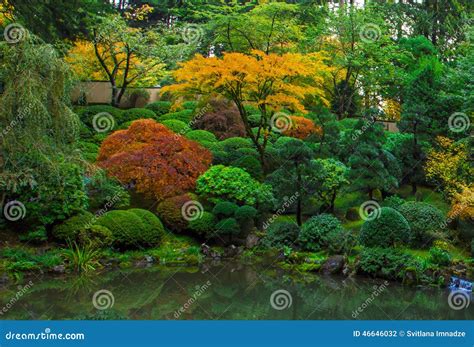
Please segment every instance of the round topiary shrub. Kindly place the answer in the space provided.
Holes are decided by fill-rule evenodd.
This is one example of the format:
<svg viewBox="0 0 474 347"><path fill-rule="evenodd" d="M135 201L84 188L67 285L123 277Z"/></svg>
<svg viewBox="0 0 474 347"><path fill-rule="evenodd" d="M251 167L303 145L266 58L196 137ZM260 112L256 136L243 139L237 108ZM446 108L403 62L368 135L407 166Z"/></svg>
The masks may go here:
<svg viewBox="0 0 474 347"><path fill-rule="evenodd" d="M375 247L377 248L364 248L361 252L359 258L359 262L357 266L357 271L358 273L375 277L393 279L403 279L403 269L413 263L413 258L409 255L403 253L396 249L384 248Z"/></svg>
<svg viewBox="0 0 474 347"><path fill-rule="evenodd" d="M145 106L145 108L152 111L158 116L160 116L169 113L172 105L172 103L168 101L155 101L157 102L150 103Z"/></svg>
<svg viewBox="0 0 474 347"><path fill-rule="evenodd" d="M240 228L238 223L236 219L234 218L227 218L218 222L215 226L215 234L217 234L222 236L226 235L232 237L233 235L237 235L240 231Z"/></svg>
<svg viewBox="0 0 474 347"><path fill-rule="evenodd" d="M214 215L210 212L204 211L200 217L189 222L189 229L199 235L204 236L211 237L215 229L216 219Z"/></svg>
<svg viewBox="0 0 474 347"><path fill-rule="evenodd" d="M53 227L52 232L53 237L58 241L67 242L72 242L76 240L80 232L87 229L93 223L94 219L94 215L89 212L85 211L71 217L60 224Z"/></svg>
<svg viewBox="0 0 474 347"><path fill-rule="evenodd" d="M159 117L159 121L161 122L167 120L174 119L179 120L187 124L189 124L191 121L193 117L193 112L194 111L185 109L185 110L165 114Z"/></svg>
<svg viewBox="0 0 474 347"><path fill-rule="evenodd" d="M397 210L404 204L407 202L403 199L395 195L393 196L387 197L383 202L383 206L385 207L389 207L393 208Z"/></svg>
<svg viewBox="0 0 474 347"><path fill-rule="evenodd" d="M262 166L260 161L253 156L251 155L244 155L239 158L231 163L231 166L236 167L242 168L250 174L255 178L260 179L263 175L263 171Z"/></svg>
<svg viewBox="0 0 474 347"><path fill-rule="evenodd" d="M443 214L439 209L429 204L421 202L407 202L400 207L399 211L405 218L407 220L411 230L410 237L410 242L412 246L419 247L429 247L436 236L436 233L441 231L445 221Z"/></svg>
<svg viewBox="0 0 474 347"><path fill-rule="evenodd" d="M218 202L214 207L212 211L213 214L219 218L232 217L234 216L239 207L236 203L228 202L224 201L226 202Z"/></svg>
<svg viewBox="0 0 474 347"><path fill-rule="evenodd" d="M178 134L183 135L190 131L190 130L189 126L185 123L181 121L177 120L166 120L161 122L164 125L169 129Z"/></svg>
<svg viewBox="0 0 474 347"><path fill-rule="evenodd" d="M255 218L257 214L257 210L251 206L248 206L247 205L239 207L235 213L235 218L238 220L251 220Z"/></svg>
<svg viewBox="0 0 474 347"><path fill-rule="evenodd" d="M309 251L318 251L324 248L328 247L330 239L336 239L339 234L343 235L345 232L339 220L331 214L322 214L313 217L306 221L302 226L298 241L302 248ZM331 233L331 238L327 238Z"/></svg>
<svg viewBox="0 0 474 347"><path fill-rule="evenodd" d="M128 212L131 212L135 214L139 217L141 218L142 222L146 224L149 228L153 229L153 234L158 234L160 239L163 235L165 231L163 224L157 216L151 212L145 209L133 208L134 209L129 209Z"/></svg>
<svg viewBox="0 0 474 347"><path fill-rule="evenodd" d="M360 235L360 243L369 247L390 247L400 243L406 243L409 241L410 227L406 219L399 212L392 208L388 207L382 207L378 212L378 217L365 221L361 228Z"/></svg>
<svg viewBox="0 0 474 347"><path fill-rule="evenodd" d="M284 246L293 246L297 239L300 231L300 229L296 223L290 222L277 221L271 224L268 228L265 236L262 240L262 244L268 247L274 247L281 248Z"/></svg>
<svg viewBox="0 0 474 347"><path fill-rule="evenodd" d="M189 222L183 216L182 208L185 203L198 200L194 195L186 193L184 194L169 198L164 200L158 204L157 209L157 213L159 217L168 228L175 231L181 231L187 228Z"/></svg>
<svg viewBox="0 0 474 347"><path fill-rule="evenodd" d="M186 101L182 103L182 107L185 109L194 110L197 108L198 102L196 101Z"/></svg>
<svg viewBox="0 0 474 347"><path fill-rule="evenodd" d="M93 106L82 107L77 109L76 112L80 118L83 123L90 128L94 127L93 126L93 121L95 116L102 113L107 113L113 117L114 125L110 130L116 129L118 125L124 122L123 117L123 110L117 108L109 105L91 105Z"/></svg>
<svg viewBox="0 0 474 347"><path fill-rule="evenodd" d="M131 109L125 110L123 113L122 120L121 124L122 123L133 121L139 119L154 119L156 118L156 114L152 111L148 109L142 108L133 108Z"/></svg>
<svg viewBox="0 0 474 347"><path fill-rule="evenodd" d="M78 234L77 240L80 245L94 249L101 249L110 247L113 243L113 235L111 231L107 228L100 225L95 224L86 229L82 229Z"/></svg>
<svg viewBox="0 0 474 347"><path fill-rule="evenodd" d="M217 139L214 134L208 131L202 130L192 130L187 133L186 136L188 139L201 143L211 142L215 142L218 140Z"/></svg>
<svg viewBox="0 0 474 347"><path fill-rule="evenodd" d="M142 220L139 216L132 212L119 210L107 212L97 220L96 224L106 227L112 232L113 238L113 245L121 249L134 249L142 247L154 246L159 243L161 235L156 230Z"/></svg>

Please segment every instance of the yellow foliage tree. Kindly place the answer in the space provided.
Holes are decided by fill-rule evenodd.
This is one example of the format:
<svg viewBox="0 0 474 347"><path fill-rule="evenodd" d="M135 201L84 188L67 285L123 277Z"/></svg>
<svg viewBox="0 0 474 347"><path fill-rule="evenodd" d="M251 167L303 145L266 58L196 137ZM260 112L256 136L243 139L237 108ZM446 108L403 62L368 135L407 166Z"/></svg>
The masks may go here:
<svg viewBox="0 0 474 347"><path fill-rule="evenodd" d="M324 76L329 70L322 54L313 54L305 55L293 53L287 53L282 55L272 54L265 54L260 51L253 51L250 55L239 53L226 53L222 58L197 55L189 61L181 64L179 69L173 73L177 83L163 88L162 93L169 92L175 96L186 95L207 95L218 94L234 102L238 109L246 130L246 134L253 142L260 154L260 161L265 169L265 153L269 132L273 129L271 120L274 115L283 108L296 112L306 113L303 103L305 96L320 97L323 103L328 104L321 86L324 80ZM261 120L256 132L253 131L248 118L247 105L257 107L261 116Z"/></svg>
<svg viewBox="0 0 474 347"><path fill-rule="evenodd" d="M163 76L164 66L160 58L160 53L157 49L157 37L151 32L144 32L139 29L128 27L123 19L117 16L113 16L105 19L94 31L94 37L92 41L78 40L69 51L65 59L81 80L108 80L112 88L111 105L118 106L128 86L145 86L156 85Z"/></svg>

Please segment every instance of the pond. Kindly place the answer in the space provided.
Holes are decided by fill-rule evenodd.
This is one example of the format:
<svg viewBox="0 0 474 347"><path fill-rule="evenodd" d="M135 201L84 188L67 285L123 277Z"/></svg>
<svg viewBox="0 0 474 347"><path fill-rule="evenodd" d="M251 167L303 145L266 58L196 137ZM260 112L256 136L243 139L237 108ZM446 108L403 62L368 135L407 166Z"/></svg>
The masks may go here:
<svg viewBox="0 0 474 347"><path fill-rule="evenodd" d="M1 319L172 319L287 319L291 320L366 319L406 319L461 320L474 319L474 304L460 310L452 309L448 302L449 292L445 289L408 287L392 282L362 278L327 277L315 274L294 274L263 264L250 266L231 262L201 266L200 268L155 266L144 268L114 270L88 276L51 277L46 275L25 279L22 285L14 284L0 289L0 298L3 309Z"/></svg>

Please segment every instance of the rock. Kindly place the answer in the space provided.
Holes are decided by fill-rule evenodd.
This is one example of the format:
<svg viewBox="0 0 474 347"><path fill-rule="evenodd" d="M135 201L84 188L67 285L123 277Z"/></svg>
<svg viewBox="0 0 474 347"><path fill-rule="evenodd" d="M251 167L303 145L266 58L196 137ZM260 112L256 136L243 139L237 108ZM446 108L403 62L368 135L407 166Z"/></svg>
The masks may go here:
<svg viewBox="0 0 474 347"><path fill-rule="evenodd" d="M245 247L250 249L251 248L256 247L259 242L259 237L252 233L250 234L248 234L245 241Z"/></svg>
<svg viewBox="0 0 474 347"><path fill-rule="evenodd" d="M336 255L329 257L324 263L321 268L321 272L324 274L336 274L341 273L344 267L345 263L345 261L344 256L340 255Z"/></svg>
<svg viewBox="0 0 474 347"><path fill-rule="evenodd" d="M147 263L153 263L155 262L155 258L153 256L145 255L144 258Z"/></svg>
<svg viewBox="0 0 474 347"><path fill-rule="evenodd" d="M52 268L52 271L56 273L61 274L65 273L66 270L64 265L57 265Z"/></svg>
<svg viewBox="0 0 474 347"><path fill-rule="evenodd" d="M238 255L239 253L239 248L234 245L230 245L230 246L224 249L224 255L223 253L224 258L232 258Z"/></svg>
<svg viewBox="0 0 474 347"><path fill-rule="evenodd" d="M9 278L7 274L8 273L2 273L0 276L0 285L5 285L9 282Z"/></svg>
<svg viewBox="0 0 474 347"><path fill-rule="evenodd" d="M204 243L202 244L201 245L201 251L203 255L207 257L211 257L212 250L211 247Z"/></svg>

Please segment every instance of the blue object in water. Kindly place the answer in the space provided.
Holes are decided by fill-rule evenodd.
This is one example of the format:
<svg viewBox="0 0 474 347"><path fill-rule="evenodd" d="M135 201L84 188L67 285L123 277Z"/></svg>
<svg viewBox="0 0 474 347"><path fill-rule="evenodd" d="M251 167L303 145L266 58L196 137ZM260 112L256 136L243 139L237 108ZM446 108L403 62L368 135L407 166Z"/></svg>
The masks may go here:
<svg viewBox="0 0 474 347"><path fill-rule="evenodd" d="M449 289L452 290L461 290L469 292L472 292L472 282L470 282L470 281L458 278L459 277L452 276L451 278L451 282L449 286Z"/></svg>

